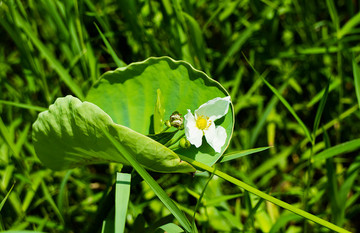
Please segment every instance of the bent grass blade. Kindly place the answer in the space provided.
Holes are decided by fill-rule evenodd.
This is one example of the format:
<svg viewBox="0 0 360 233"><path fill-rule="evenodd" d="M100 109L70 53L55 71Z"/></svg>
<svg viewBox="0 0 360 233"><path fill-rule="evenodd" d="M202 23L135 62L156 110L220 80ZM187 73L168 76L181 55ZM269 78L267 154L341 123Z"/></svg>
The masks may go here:
<svg viewBox="0 0 360 233"><path fill-rule="evenodd" d="M232 183L242 188L247 191L252 193L268 201L272 202L272 203L290 211L305 218L323 226L329 229L337 232L346 233L350 233L350 232L329 222L307 212L297 208L291 205L265 193L239 180L223 172L212 167L206 165L184 156L179 155L181 159L200 169L213 173L227 181Z"/></svg>
<svg viewBox="0 0 360 233"><path fill-rule="evenodd" d="M150 175L136 160L127 150L125 147L124 147L113 138L114 137L104 130L103 131L104 133L109 140L115 147L128 161L131 165L151 188L158 197L162 202L169 210L179 222L184 229L189 232L192 232L192 228L189 221L178 207L154 179Z"/></svg>

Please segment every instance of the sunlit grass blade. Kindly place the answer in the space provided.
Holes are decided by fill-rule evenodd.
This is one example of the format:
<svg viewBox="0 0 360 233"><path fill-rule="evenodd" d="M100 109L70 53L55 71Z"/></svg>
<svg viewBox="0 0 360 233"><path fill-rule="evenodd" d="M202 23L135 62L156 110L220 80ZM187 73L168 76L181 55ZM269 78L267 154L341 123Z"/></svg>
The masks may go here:
<svg viewBox="0 0 360 233"><path fill-rule="evenodd" d="M346 23L343 27L339 30L337 35L339 39L343 38L343 37L351 32L354 27L360 23L360 12L359 12L348 21Z"/></svg>
<svg viewBox="0 0 360 233"><path fill-rule="evenodd" d="M354 83L357 99L357 100L360 108L360 71L359 67L356 63L355 59L353 57L352 65L353 63L353 71L354 79Z"/></svg>
<svg viewBox="0 0 360 233"><path fill-rule="evenodd" d="M0 104L10 105L13 106L26 109L32 110L40 112L48 110L46 109L48 108L39 107L41 106L36 106L28 104L19 103L10 101L0 100Z"/></svg>
<svg viewBox="0 0 360 233"><path fill-rule="evenodd" d="M276 233L281 232L281 229L285 226L291 221L297 221L301 219L302 218L298 215L291 213L286 213L282 215L281 215L272 227L269 233Z"/></svg>
<svg viewBox="0 0 360 233"><path fill-rule="evenodd" d="M151 188L158 197L162 202L169 210L179 222L188 232L192 232L192 228L189 221L183 213L166 193L159 185L150 175L136 160L126 149L111 136L108 132L104 131L105 135L116 148L127 160L131 165Z"/></svg>
<svg viewBox="0 0 360 233"><path fill-rule="evenodd" d="M318 107L314 122L313 131L313 144L315 144L315 142L316 132L319 126L321 118L326 102L329 90L330 82L330 80L329 80L324 92L323 96Z"/></svg>
<svg viewBox="0 0 360 233"><path fill-rule="evenodd" d="M272 147L270 147L270 146L268 147L262 147L251 149L241 151L237 152L233 152L229 154L225 154L221 159L219 162L221 163L229 161L245 156L256 153L266 150Z"/></svg>
<svg viewBox="0 0 360 233"><path fill-rule="evenodd" d="M126 66L126 63L125 63L119 58L109 42L99 28L95 22L95 26L99 33L109 52L109 53L113 59L116 64L118 68Z"/></svg>
<svg viewBox="0 0 360 233"><path fill-rule="evenodd" d="M224 195L217 197L213 198L210 200L206 200L206 203L205 201L204 206L214 206L222 202L224 202L241 197L242 196L244 195L241 193L239 194L228 195Z"/></svg>
<svg viewBox="0 0 360 233"><path fill-rule="evenodd" d="M12 186L5 196L2 200L0 204L0 213L9 196L14 187L15 184L12 185Z"/></svg>
<svg viewBox="0 0 360 233"><path fill-rule="evenodd" d="M18 23L25 33L27 35L49 63L56 71L60 77L69 88L69 89L73 91L75 95L81 99L84 99L84 95L80 87L73 80L69 73L53 55L49 49L44 45L32 30L29 24L29 23L24 21L21 16L16 13L16 20L20 23Z"/></svg>
<svg viewBox="0 0 360 233"><path fill-rule="evenodd" d="M286 100L287 99L283 98L279 91L275 88L266 80L259 74L247 58L244 54L243 54L247 62L251 67L258 77L261 77L263 81L270 89L279 99L293 116L297 121L302 128L305 134L310 141L312 141L312 139L311 135L309 131L303 122L298 116L295 111L291 106Z"/></svg>
<svg viewBox="0 0 360 233"><path fill-rule="evenodd" d="M180 233L184 232L183 229L176 225L177 224L172 223L168 223L164 225L159 227L161 229L165 232L170 233Z"/></svg>
<svg viewBox="0 0 360 233"><path fill-rule="evenodd" d="M325 89L323 89L323 90L316 94L306 105L307 108L310 108L319 101L321 100L324 95ZM335 89L340 85L340 79L333 79L329 87L328 93L329 91L329 93Z"/></svg>
<svg viewBox="0 0 360 233"><path fill-rule="evenodd" d="M234 184L245 190L273 203L273 204L277 205L294 213L314 222L328 228L328 229L343 233L350 233L350 232L329 222L307 212L295 207L292 205L282 201L259 190L221 171L196 161L190 158L180 155L179 155L181 159L200 169L213 173L218 176L229 182Z"/></svg>
<svg viewBox="0 0 360 233"><path fill-rule="evenodd" d="M324 160L341 154L351 152L359 149L360 147L360 139L356 139L340 144L337 145L327 149L317 154L313 157L313 162L316 162Z"/></svg>
<svg viewBox="0 0 360 233"><path fill-rule="evenodd" d="M126 173L117 173L116 182L115 204L115 232L120 232L118 233L124 232L125 228L128 204L130 196L130 189L131 175Z"/></svg>

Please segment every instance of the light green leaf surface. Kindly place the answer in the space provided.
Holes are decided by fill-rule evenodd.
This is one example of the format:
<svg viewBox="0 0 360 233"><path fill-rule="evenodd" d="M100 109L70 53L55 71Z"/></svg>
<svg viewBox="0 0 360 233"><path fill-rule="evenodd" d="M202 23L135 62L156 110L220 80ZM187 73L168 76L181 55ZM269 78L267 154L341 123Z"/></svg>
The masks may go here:
<svg viewBox="0 0 360 233"><path fill-rule="evenodd" d="M167 57L160 58L150 58L142 62L134 63L126 67L105 73L99 81L92 87L87 96L86 100L95 104L107 113L112 118L115 123L128 127L137 132L144 135L154 134L154 129L153 125L154 117L154 111L157 100L157 90L160 89L163 103L165 120L169 119L170 115L176 110L181 114L186 114L189 108L193 113L199 106L216 97L224 97L229 95L225 89L217 82L210 78L204 73L193 68L189 63L182 61L176 61ZM234 112L232 104L226 116L216 121L216 125L220 125L226 129L227 135L226 141L220 153L216 153L207 143L204 139L202 146L198 149L193 146L188 149L179 149L174 152L196 160L208 165L213 165L221 156L228 146L231 138L234 124L233 117ZM177 134L184 133L182 131Z"/></svg>
<svg viewBox="0 0 360 233"><path fill-rule="evenodd" d="M87 164L113 162L117 162L129 165L128 161L122 155L110 142L103 132L105 130L127 149L136 159L140 163L146 168L158 172L193 172L196 170L187 163L180 160L178 156L172 151L159 143L122 125L115 124L109 115L107 114L97 106L88 102L82 102L78 99L72 96L68 96L63 98L58 98L54 104L50 106L48 111L40 113L37 120L33 125L33 138L35 150L40 160L48 167L55 170L60 170Z"/></svg>

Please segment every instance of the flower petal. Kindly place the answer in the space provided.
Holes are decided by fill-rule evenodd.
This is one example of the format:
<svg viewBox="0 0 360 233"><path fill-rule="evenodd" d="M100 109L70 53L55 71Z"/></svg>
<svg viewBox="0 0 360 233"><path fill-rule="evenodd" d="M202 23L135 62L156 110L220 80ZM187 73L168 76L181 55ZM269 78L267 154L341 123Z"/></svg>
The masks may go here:
<svg viewBox="0 0 360 233"><path fill-rule="evenodd" d="M198 116L206 116L210 118L210 120L214 121L222 117L227 114L229 107L230 102L231 104L230 96L227 96L223 98L217 97L207 102L202 105L196 110L195 109L195 114Z"/></svg>
<svg viewBox="0 0 360 233"><path fill-rule="evenodd" d="M217 152L220 153L222 147L225 143L227 136L226 129L221 126L219 126L215 128L215 126L213 126L214 129L210 131L209 130L205 131L205 136L209 145ZM209 141L208 139L209 137ZM209 128L210 130L210 127Z"/></svg>
<svg viewBox="0 0 360 233"><path fill-rule="evenodd" d="M189 109L188 112L184 117L185 119L185 134L187 139L191 144L196 146L197 148L201 146L202 143L203 131L197 128L196 126L196 122L195 118Z"/></svg>
<svg viewBox="0 0 360 233"><path fill-rule="evenodd" d="M211 147L211 143L215 140L216 140L216 128L214 123L212 123L208 128L207 130L204 130L204 132L206 140Z"/></svg>

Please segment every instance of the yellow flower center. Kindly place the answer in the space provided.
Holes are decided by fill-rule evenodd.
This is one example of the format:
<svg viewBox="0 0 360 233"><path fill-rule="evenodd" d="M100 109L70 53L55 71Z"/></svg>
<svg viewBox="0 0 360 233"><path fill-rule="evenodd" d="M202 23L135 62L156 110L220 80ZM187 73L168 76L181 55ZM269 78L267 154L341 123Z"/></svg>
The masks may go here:
<svg viewBox="0 0 360 233"><path fill-rule="evenodd" d="M200 116L196 119L196 124L197 128L201 129L199 130L204 130L208 128L210 126L211 122L207 120L209 119L208 117Z"/></svg>

